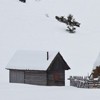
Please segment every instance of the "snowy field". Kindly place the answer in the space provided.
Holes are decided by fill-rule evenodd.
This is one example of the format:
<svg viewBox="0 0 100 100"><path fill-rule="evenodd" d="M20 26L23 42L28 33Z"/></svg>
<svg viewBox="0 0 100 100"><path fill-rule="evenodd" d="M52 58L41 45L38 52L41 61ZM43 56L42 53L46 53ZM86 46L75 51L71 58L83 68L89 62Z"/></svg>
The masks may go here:
<svg viewBox="0 0 100 100"><path fill-rule="evenodd" d="M100 51L100 17L100 0L28 0L25 4L20 2L17 0L0 0L0 77L0 100L43 100L64 100L68 99L73 100L100 100L100 89L81 89L69 86L69 82L67 79L70 75L87 75L91 73L94 63ZM53 87L37 86L21 84L13 84L9 83L9 73L5 68L9 61L13 55L17 50L47 50L45 51L53 50L60 51L64 58L72 70L66 71L66 85L65 87ZM74 18L81 23L81 27L76 29L76 33L72 34L68 33L66 30L66 25L57 21L54 16L63 16L67 17L68 15L69 14L73 14Z"/></svg>
<svg viewBox="0 0 100 100"><path fill-rule="evenodd" d="M68 100L66 99L75 100L100 100L100 90L98 89L94 90L96 89L79 89L72 87L67 86L63 87L46 87L29 85L9 84L2 84L2 86L0 86L0 100Z"/></svg>

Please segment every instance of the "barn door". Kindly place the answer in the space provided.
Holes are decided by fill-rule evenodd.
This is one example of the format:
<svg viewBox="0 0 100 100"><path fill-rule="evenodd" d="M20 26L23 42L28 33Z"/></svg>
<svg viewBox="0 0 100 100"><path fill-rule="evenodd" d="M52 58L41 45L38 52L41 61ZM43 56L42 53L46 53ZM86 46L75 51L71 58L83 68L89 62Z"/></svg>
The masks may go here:
<svg viewBox="0 0 100 100"><path fill-rule="evenodd" d="M48 75L48 83L47 81L48 85L60 86L63 86L64 84L64 74L60 72L54 72L56 71L52 72L49 72Z"/></svg>
<svg viewBox="0 0 100 100"><path fill-rule="evenodd" d="M54 82L56 86L64 86L65 84L65 78L64 74L65 76L64 71L56 71L58 72L54 72L53 77L54 75Z"/></svg>
<svg viewBox="0 0 100 100"><path fill-rule="evenodd" d="M56 82L60 80L60 76L59 73L55 72L56 73L53 73L54 82L55 80Z"/></svg>

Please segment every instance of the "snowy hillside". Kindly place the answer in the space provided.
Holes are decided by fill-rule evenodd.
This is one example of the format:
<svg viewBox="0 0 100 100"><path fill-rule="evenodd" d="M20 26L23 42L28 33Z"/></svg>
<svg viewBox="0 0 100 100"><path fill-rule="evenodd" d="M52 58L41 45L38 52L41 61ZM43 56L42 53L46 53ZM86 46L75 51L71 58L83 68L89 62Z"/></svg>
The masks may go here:
<svg viewBox="0 0 100 100"><path fill-rule="evenodd" d="M50 100L54 100L59 98L59 100L65 100L66 98L70 98L70 100L72 100L78 97L79 97L79 100L85 99L89 99L94 100L94 99L99 100L100 96L99 94L100 90L95 90L79 89L67 86L69 81L67 79L70 75L87 75L91 73L94 63L100 51L100 46L99 48L100 42L100 10L100 1L98 0L64 0L26 0L27 2L26 3L22 3L17 0L0 0L0 77L1 75L0 82L0 96L1 100L12 100L16 98L16 100L32 100L35 98L36 100L40 100L44 97L45 100L49 99ZM41 87L25 85L9 84L8 82L9 74L7 70L4 69L13 55L17 50L23 50L21 49L28 50L52 50L59 51L63 54L62 55L67 62L71 69L70 71L66 71L66 83L66 87ZM66 25L57 21L55 18L56 15L61 16L69 16L67 15L71 13L75 18L75 19L81 23L81 27L76 29L76 33L75 34L71 34L67 32L66 31ZM71 96L74 95L73 97Z"/></svg>

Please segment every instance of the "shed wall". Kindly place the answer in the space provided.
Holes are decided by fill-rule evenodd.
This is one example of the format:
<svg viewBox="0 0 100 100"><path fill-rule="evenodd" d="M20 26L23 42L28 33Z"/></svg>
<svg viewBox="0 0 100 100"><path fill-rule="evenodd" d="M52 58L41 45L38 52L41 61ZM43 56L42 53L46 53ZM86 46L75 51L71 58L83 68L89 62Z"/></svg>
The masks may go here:
<svg viewBox="0 0 100 100"><path fill-rule="evenodd" d="M10 82L13 83L24 83L28 84L41 85L47 85L47 76L46 71L36 71L34 70L30 71L32 70L26 71L28 70L21 70L23 71L19 70L10 70Z"/></svg>
<svg viewBox="0 0 100 100"><path fill-rule="evenodd" d="M52 62L47 71L48 72L47 79L48 80L47 84L50 85L60 86L64 86L65 84L65 66L66 66L64 61L62 59L60 55L57 55L56 57Z"/></svg>
<svg viewBox="0 0 100 100"><path fill-rule="evenodd" d="M14 70L10 70L10 82L15 83L24 83L24 72L22 71Z"/></svg>
<svg viewBox="0 0 100 100"><path fill-rule="evenodd" d="M48 85L50 86L54 86L52 85L57 86L64 86L65 84L65 71L60 72L62 71L54 72L56 71L51 71L49 72L48 73Z"/></svg>
<svg viewBox="0 0 100 100"><path fill-rule="evenodd" d="M47 76L46 71L25 71L25 83L28 84L41 85L47 85Z"/></svg>

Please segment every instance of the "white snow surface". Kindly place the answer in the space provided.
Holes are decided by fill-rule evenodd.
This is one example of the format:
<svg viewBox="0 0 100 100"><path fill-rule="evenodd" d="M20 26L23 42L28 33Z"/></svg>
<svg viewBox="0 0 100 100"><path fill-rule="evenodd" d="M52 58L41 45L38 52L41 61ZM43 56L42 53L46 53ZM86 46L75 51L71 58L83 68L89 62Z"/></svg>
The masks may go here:
<svg viewBox="0 0 100 100"><path fill-rule="evenodd" d="M82 89L71 87L69 86L69 82L67 79L70 75L86 75L90 74L92 70L94 65L93 65L100 51L100 0L25 0L28 2L24 3L18 1L20 0L0 0L0 77L0 100L34 100L32 99L39 100L43 99L46 100L64 100L68 99L73 100L100 100L100 89ZM64 58L68 64L70 66L71 70L66 71L66 85L65 87L51 87L39 86L20 84L12 84L8 82L9 78L9 74L8 70L5 69L9 61L17 50L23 50L42 50L47 51L51 50L56 51L60 51ZM54 16L68 16L68 14L73 14L74 18L81 23L81 27L76 29L76 33L75 34L71 34L67 32L66 31L66 25L57 21Z"/></svg>
<svg viewBox="0 0 100 100"><path fill-rule="evenodd" d="M22 51L16 51L16 52L12 58L7 65L7 67L5 68L10 69L17 69L24 70L22 69L29 70L47 70L47 69L54 58L57 54L59 52L54 51L56 52L52 51L34 51L27 50L29 51L25 50L20 50ZM47 58L47 52L48 52L48 61Z"/></svg>

